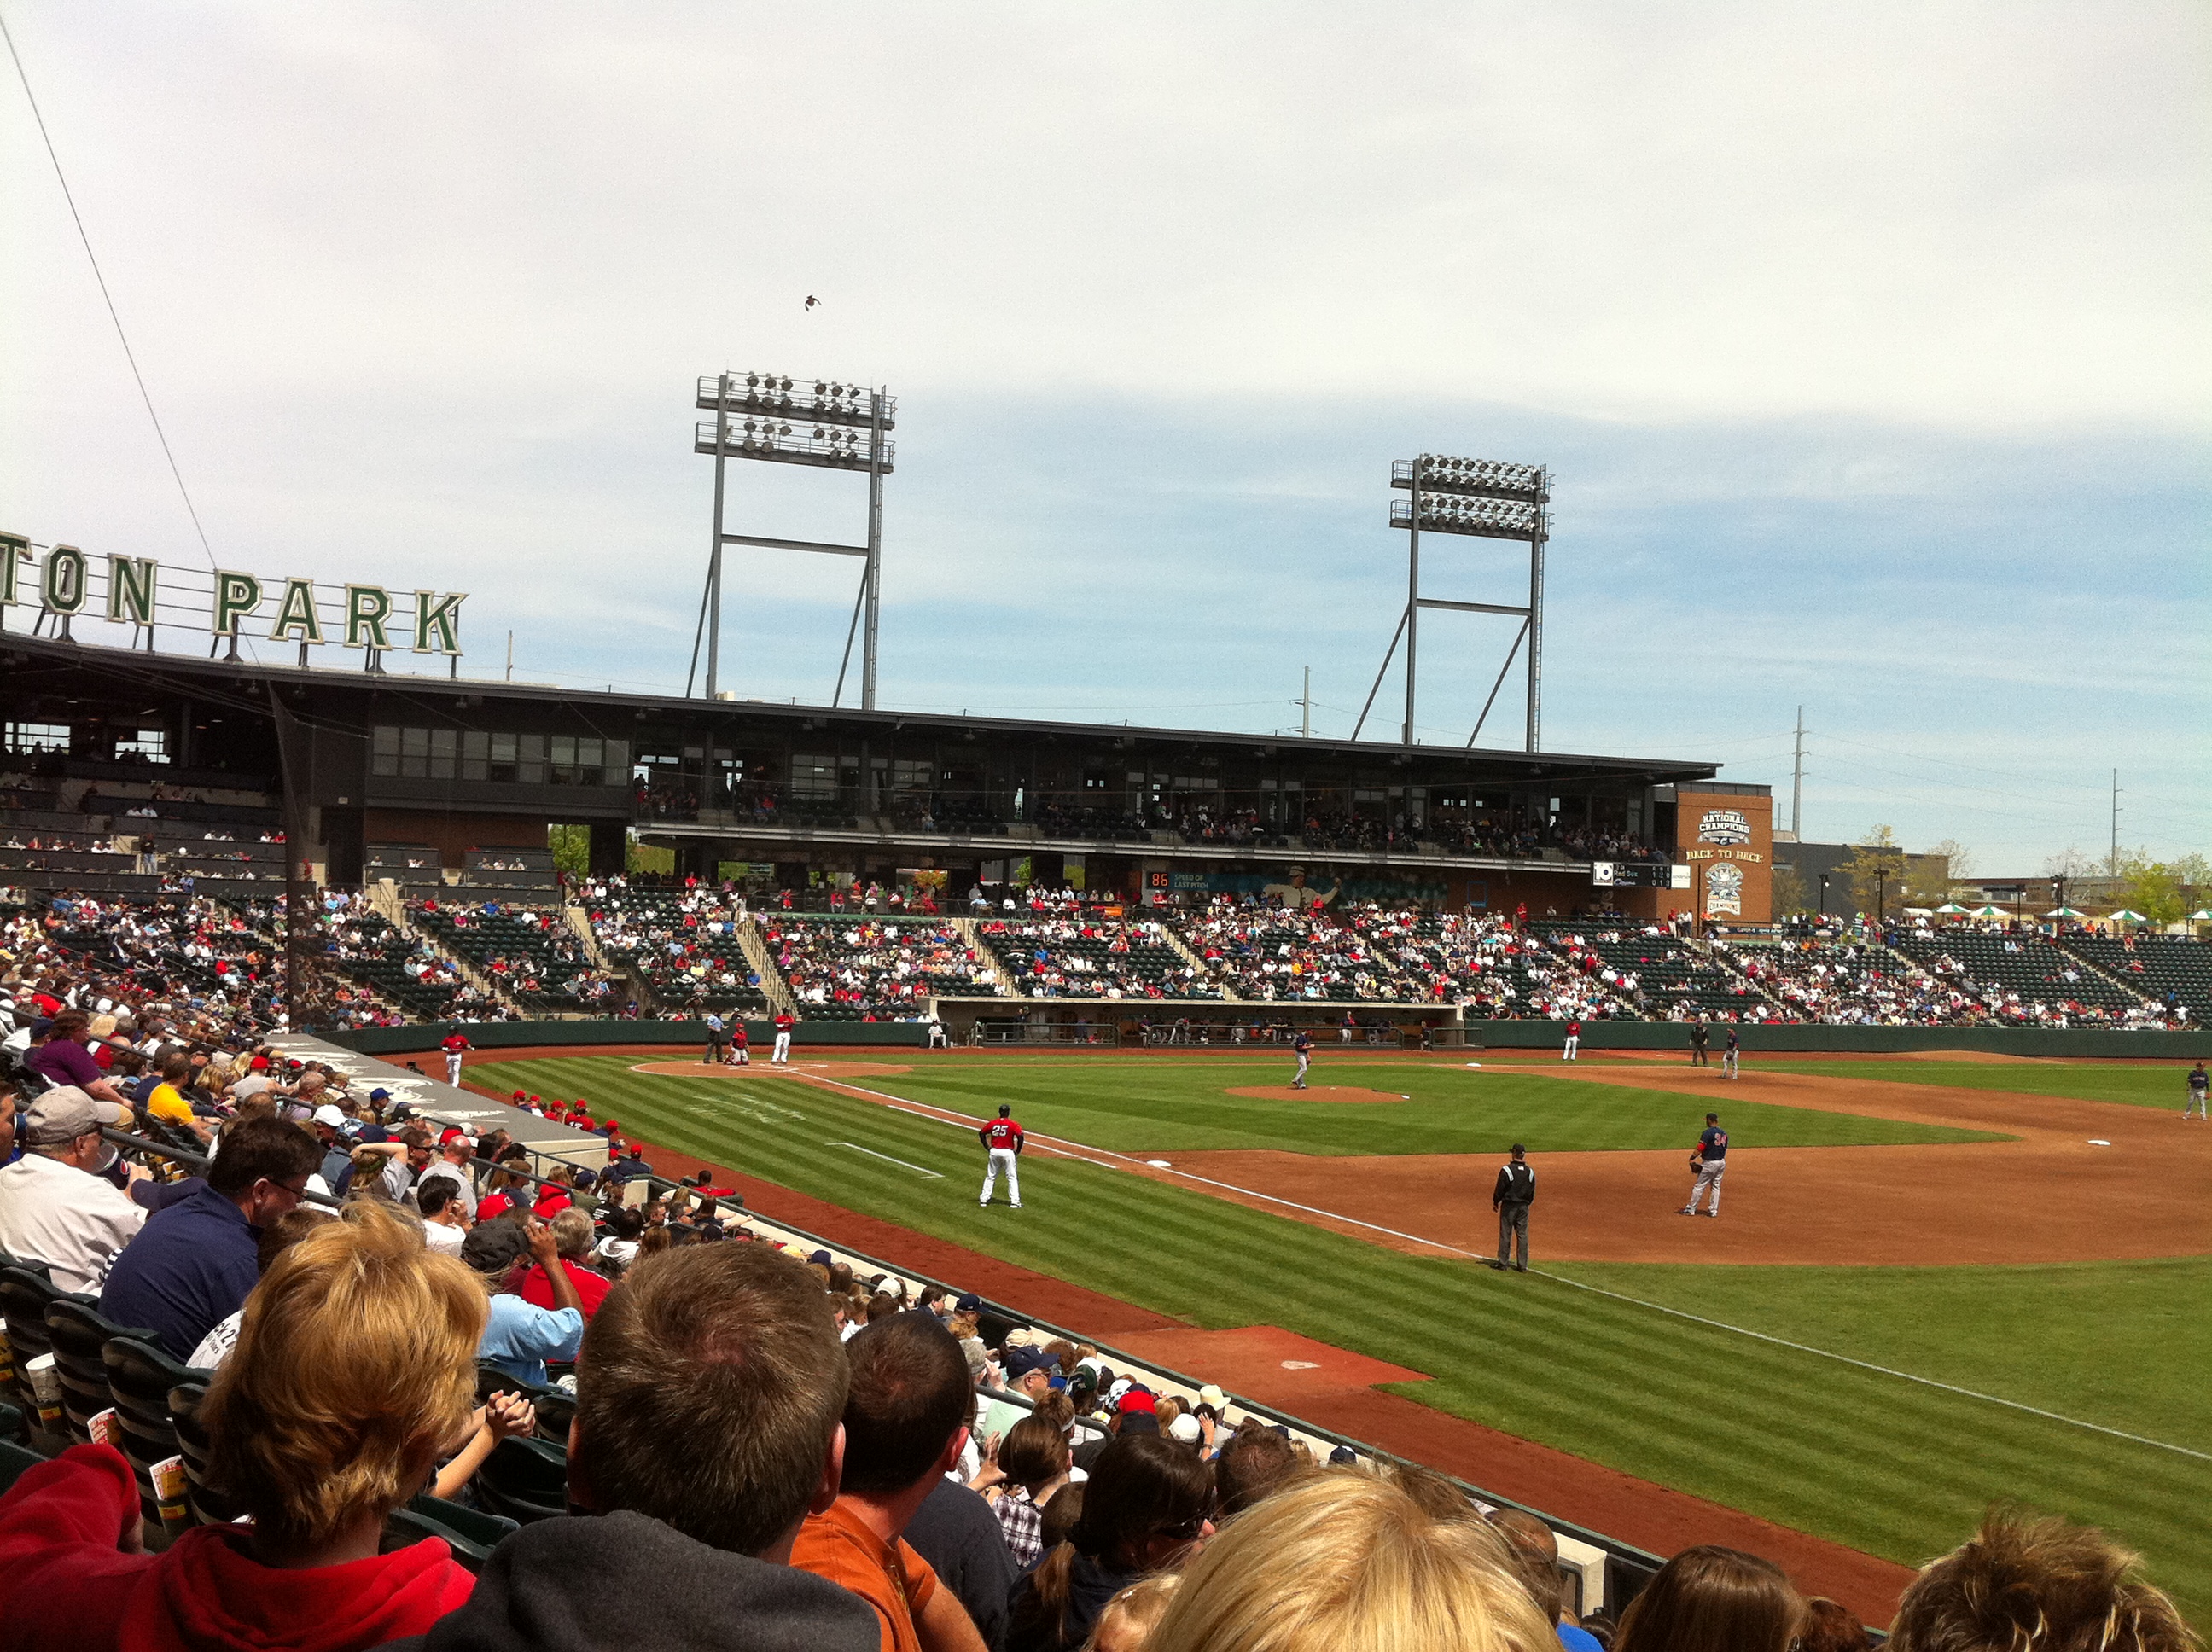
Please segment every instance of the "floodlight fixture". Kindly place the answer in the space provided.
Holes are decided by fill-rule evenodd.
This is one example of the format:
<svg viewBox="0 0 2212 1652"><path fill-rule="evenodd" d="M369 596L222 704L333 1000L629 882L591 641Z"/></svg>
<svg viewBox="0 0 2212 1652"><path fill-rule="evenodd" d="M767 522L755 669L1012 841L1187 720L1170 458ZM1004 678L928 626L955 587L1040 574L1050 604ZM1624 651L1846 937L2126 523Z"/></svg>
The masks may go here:
<svg viewBox="0 0 2212 1652"><path fill-rule="evenodd" d="M1540 735L1540 660L1544 559L1547 538L1550 473L1546 466L1426 453L1391 465L1391 486L1410 495L1391 502L1389 522L1408 531L1409 577L1407 602L1353 733L1356 740L1402 636L1406 645L1406 706L1401 741L1414 744L1419 614L1424 608L1518 616L1522 622L1467 743L1473 747L1524 640L1528 645L1526 750L1537 751ZM1528 595L1525 606L1425 598L1419 582L1419 542L1423 531L1528 543L1530 562Z"/></svg>
<svg viewBox="0 0 2212 1652"><path fill-rule="evenodd" d="M895 426L896 399L879 388L842 380L750 371L703 376L696 383L696 406L716 416L696 425L694 452L714 458L714 531L698 629L706 641L706 696L718 697L723 549L732 544L860 557L864 565L831 705L840 700L856 633L862 638L861 707L875 707L879 603L883 477L892 471L892 444L884 434ZM726 462L735 459L866 473L869 479L867 538L865 545L846 545L727 532L724 512ZM696 635L686 693L698 666L699 638Z"/></svg>

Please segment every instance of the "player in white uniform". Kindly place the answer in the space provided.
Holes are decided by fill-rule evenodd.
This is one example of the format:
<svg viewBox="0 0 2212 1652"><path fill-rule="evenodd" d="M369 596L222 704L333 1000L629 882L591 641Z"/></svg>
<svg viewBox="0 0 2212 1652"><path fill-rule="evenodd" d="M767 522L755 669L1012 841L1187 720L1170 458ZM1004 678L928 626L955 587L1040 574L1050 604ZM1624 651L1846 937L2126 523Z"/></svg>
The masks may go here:
<svg viewBox="0 0 2212 1652"><path fill-rule="evenodd" d="M979 1139L987 1151L987 1171L978 1205L987 1207L992 1201L998 1176L1004 1170L1012 1208L1022 1209L1017 1163L1024 1142L1024 1133L1019 1124L1010 1118L1010 1106L1001 1104L997 1120L978 1130Z"/></svg>

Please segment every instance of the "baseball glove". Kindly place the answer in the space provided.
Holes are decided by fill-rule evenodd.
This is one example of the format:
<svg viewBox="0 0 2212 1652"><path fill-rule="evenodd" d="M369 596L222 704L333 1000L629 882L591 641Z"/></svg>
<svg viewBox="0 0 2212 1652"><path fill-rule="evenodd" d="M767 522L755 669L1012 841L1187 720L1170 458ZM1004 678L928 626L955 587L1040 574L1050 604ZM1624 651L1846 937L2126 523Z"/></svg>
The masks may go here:
<svg viewBox="0 0 2212 1652"><path fill-rule="evenodd" d="M1699 1172L1703 1167L1703 1160L1700 1157L1692 1156L1688 1162L1689 1170L1693 1174Z"/></svg>

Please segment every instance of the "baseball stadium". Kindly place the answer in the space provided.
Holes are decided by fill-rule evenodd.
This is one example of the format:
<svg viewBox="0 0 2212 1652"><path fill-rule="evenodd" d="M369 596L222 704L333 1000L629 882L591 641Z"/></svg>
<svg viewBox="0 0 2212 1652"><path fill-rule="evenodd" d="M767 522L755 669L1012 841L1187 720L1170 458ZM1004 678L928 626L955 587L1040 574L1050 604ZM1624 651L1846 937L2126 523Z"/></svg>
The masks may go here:
<svg viewBox="0 0 2212 1652"><path fill-rule="evenodd" d="M1771 910L1771 799L1708 764L601 694L86 643L42 625L4 641L9 984L26 1024L51 994L181 1029L211 1050L261 1041L443 1126L528 1141L527 1174L598 1182L600 1224L630 1206L975 1303L999 1339L978 1378L1012 1406L1031 1338L1229 1424L1261 1418L1314 1455L1433 1469L1483 1506L1529 1510L1555 1534L1568 1610L1613 1622L1670 1554L1712 1543L1762 1557L1878 1628L1916 1573L2000 1502L2096 1526L2134 1550L2190 1617L2212 1613L2212 1576L2195 1541L2212 1485L2212 1413L2197 1377L2212 1354L2212 1126L2184 1116L2212 981L2201 941L2039 920L1818 924ZM1024 1134L1017 1184L981 1204L981 1130L1005 1116ZM40 1284L16 1271L5 1315L26 1410ZM1534 1173L1509 1267L1493 1198L1513 1157ZM486 1468L478 1508L544 1515ZM1094 1387L1076 1431L1115 1419ZM139 1133L127 1150L185 1170Z"/></svg>
<svg viewBox="0 0 2212 1652"><path fill-rule="evenodd" d="M1 3L0 202L0 1615L3 1652L2205 1652L2212 1622L2212 867L2205 853L2212 7L1101 7Z"/></svg>

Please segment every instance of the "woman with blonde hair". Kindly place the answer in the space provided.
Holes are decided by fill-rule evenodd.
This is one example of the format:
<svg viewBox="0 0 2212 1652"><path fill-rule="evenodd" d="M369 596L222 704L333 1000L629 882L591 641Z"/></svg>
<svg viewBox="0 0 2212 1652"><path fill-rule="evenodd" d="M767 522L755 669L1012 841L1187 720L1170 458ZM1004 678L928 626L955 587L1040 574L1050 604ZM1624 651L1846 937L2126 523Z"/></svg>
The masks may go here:
<svg viewBox="0 0 2212 1652"><path fill-rule="evenodd" d="M1172 1600L1181 1582L1181 1574L1167 1573L1154 1576L1121 1590L1108 1602L1090 1639L1085 1643L1082 1652L1146 1652L1152 1634Z"/></svg>
<svg viewBox="0 0 2212 1652"><path fill-rule="evenodd" d="M1326 1471L1295 1482L1231 1521L1189 1567L1159 1624L1142 1643L1144 1652L1556 1652L1559 1643L1514 1575L1500 1540L1480 1521L1433 1519L1402 1491L1379 1478L1356 1472Z"/></svg>
<svg viewBox="0 0 2212 1652"><path fill-rule="evenodd" d="M1721 1546L1699 1546L1680 1552L1666 1564L1624 1612L1613 1644L1616 1652L1790 1652L1807 1618L1805 1603L1779 1567L1761 1558Z"/></svg>
<svg viewBox="0 0 2212 1652"><path fill-rule="evenodd" d="M140 1550L141 1504L130 1463L111 1447L83 1444L27 1472L0 1502L0 1614L11 1652L100 1652L120 1648L313 1646L317 1652L351 1652L424 1631L465 1600L475 1580L434 1538L380 1555L386 1519L424 1487L438 1455L464 1432L474 1407L476 1347L487 1312L483 1291L459 1260L426 1250L416 1230L381 1204L362 1203L298 1241L275 1260L247 1301L235 1347L219 1370L201 1413L211 1436L209 1477L252 1522L194 1527L157 1558Z"/></svg>

